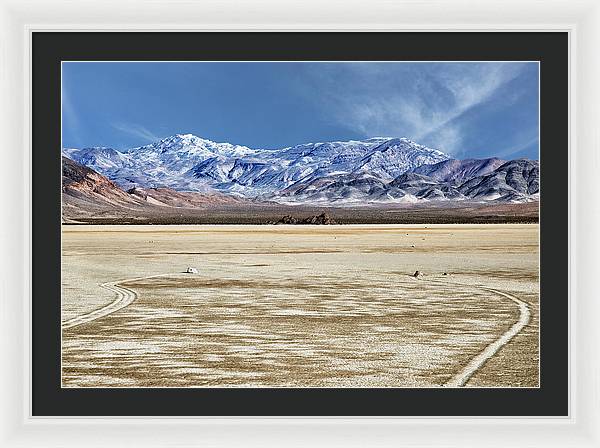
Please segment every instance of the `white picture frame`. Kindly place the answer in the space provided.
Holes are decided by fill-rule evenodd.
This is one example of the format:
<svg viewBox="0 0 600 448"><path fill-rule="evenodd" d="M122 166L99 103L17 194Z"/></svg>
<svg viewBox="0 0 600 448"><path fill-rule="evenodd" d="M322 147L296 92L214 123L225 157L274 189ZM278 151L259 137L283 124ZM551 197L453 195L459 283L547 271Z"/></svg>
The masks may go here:
<svg viewBox="0 0 600 448"><path fill-rule="evenodd" d="M266 0L242 2L231 0L197 2L158 0L93 0L78 2L59 0L0 0L0 106L1 110L0 133L2 137L0 179L3 202L0 266L0 342L3 355L0 370L0 447L163 446L341 446L548 447L552 446L599 447L600 439L600 328L594 320L600 316L600 301L594 284L599 271L600 238L596 232L600 224L600 203L593 183L600 169L600 2L593 0L559 0L544 2L537 0L486 0L475 3L467 0L386 1ZM568 31L570 36L570 135L568 177L570 192L569 216L570 268L568 274L570 295L570 416L562 418L333 418L44 418L31 416L30 348L31 260L31 139L30 40L32 31L276 31Z"/></svg>

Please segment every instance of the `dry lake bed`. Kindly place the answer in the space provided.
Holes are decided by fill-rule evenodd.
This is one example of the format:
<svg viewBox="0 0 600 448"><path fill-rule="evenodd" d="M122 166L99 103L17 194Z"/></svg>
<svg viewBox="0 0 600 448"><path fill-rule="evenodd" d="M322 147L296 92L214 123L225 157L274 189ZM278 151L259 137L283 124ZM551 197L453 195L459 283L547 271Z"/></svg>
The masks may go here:
<svg viewBox="0 0 600 448"><path fill-rule="evenodd" d="M539 225L487 224L483 225L363 225L326 226L182 225L160 226L62 225L62 387L537 387L539 383ZM183 273L189 266L197 269L198 273ZM412 276L417 269L422 275Z"/></svg>

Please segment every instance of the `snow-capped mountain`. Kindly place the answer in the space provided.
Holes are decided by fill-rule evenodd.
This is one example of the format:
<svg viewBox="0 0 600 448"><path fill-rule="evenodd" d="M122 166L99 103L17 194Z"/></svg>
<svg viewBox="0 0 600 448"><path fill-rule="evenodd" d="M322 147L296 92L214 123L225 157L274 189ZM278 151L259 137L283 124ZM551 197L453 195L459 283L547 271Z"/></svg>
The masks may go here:
<svg viewBox="0 0 600 448"><path fill-rule="evenodd" d="M311 143L275 150L255 149L227 143L217 143L188 134L178 134L155 143L121 152L111 148L66 149L63 154L103 174L125 189L136 187L168 187L178 190L203 191L207 188L214 188L225 193L235 193L247 197L274 194L297 182L326 176L359 172L369 173L388 181L409 170L426 163L432 164L450 158L440 151L423 146L406 139L374 138L361 141Z"/></svg>
<svg viewBox="0 0 600 448"><path fill-rule="evenodd" d="M437 150L426 147L413 142L405 138L387 140L378 145L361 160L359 170L373 175L386 180L391 180L399 175L424 164L431 164L449 159L449 156Z"/></svg>
<svg viewBox="0 0 600 448"><path fill-rule="evenodd" d="M124 189L136 187L168 187L184 191L205 191L210 188L211 181L198 181L191 171L195 166L211 159L229 160L233 163L237 159L256 154L260 152L243 146L226 143L217 143L189 134L179 134L161 140L152 144L134 148L121 152L111 148L98 147L79 149L70 149L63 151L64 155L95 170L111 179Z"/></svg>
<svg viewBox="0 0 600 448"><path fill-rule="evenodd" d="M127 166L134 166L132 159L126 154L120 152L112 148L104 147L93 147L91 148L76 149L68 148L63 150L63 155L77 161L81 164L101 172L107 172L111 170L117 170Z"/></svg>
<svg viewBox="0 0 600 448"><path fill-rule="evenodd" d="M217 192L248 198L294 204L303 203L326 204L385 203L442 200L504 201L521 202L537 199L539 187L539 162L526 160L506 161L497 158L460 160L452 159L441 151L418 144L408 139L378 137L364 140L309 143L278 149L252 149L245 146L214 142L189 134L178 134L151 144L122 151L103 147L63 150L64 155L102 174L125 190L136 188L168 188L179 191L206 192Z"/></svg>

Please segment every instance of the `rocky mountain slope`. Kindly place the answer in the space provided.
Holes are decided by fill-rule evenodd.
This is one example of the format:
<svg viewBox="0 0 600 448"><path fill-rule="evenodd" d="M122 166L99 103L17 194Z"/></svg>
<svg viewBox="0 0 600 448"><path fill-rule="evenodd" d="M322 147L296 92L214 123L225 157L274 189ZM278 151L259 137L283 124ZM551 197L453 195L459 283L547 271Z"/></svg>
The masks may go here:
<svg viewBox="0 0 600 448"><path fill-rule="evenodd" d="M136 205L140 203L136 198L131 196L118 187L116 184L94 170L63 156L62 159L62 181L63 203L66 199L67 204L75 201L87 201L93 204L103 204L115 206L123 206Z"/></svg>
<svg viewBox="0 0 600 448"><path fill-rule="evenodd" d="M62 161L62 195L63 217L67 218L107 214L134 215L138 213L151 213L155 211L162 212L167 208L171 209L180 208L194 209L225 204L239 204L244 202L238 198L229 196L216 192L207 193L187 192L180 192L166 188L133 188L126 192L109 179L90 168L63 156Z"/></svg>
<svg viewBox="0 0 600 448"><path fill-rule="evenodd" d="M444 167L425 165L409 172L404 173L387 183L380 178L364 173L342 174L298 182L279 193L275 200L282 203L345 204L374 203L414 203L426 201L471 201L526 202L539 200L539 162L530 160L498 161L491 162L486 159L478 161L469 161L467 170L474 174L469 174L462 169L457 169L453 172ZM432 175L419 174L419 172L428 172ZM451 163L456 167L461 163ZM491 169L500 163L497 168Z"/></svg>
<svg viewBox="0 0 600 448"><path fill-rule="evenodd" d="M507 161L497 158L489 158L485 159L467 159L463 160L449 159L432 165L426 164L413 169L412 172L428 176L438 181L449 182L453 184L460 184L469 179L479 176L485 175L490 173L505 163Z"/></svg>

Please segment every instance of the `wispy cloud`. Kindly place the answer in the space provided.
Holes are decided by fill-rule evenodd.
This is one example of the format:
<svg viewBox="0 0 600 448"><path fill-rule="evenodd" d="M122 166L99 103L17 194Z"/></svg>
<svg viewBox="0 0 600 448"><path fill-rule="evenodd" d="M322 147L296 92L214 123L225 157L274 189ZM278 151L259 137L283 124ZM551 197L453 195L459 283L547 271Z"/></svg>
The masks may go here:
<svg viewBox="0 0 600 448"><path fill-rule="evenodd" d="M310 93L314 95L324 113L332 117L338 123L368 136L406 136L415 140L437 146L442 150L452 153L460 153L464 135L461 119L479 105L484 103L494 96L499 89L518 76L525 64L497 63L446 63L390 64L357 63L353 64L332 64L328 68L313 74L314 80Z"/></svg>
<svg viewBox="0 0 600 448"><path fill-rule="evenodd" d="M498 153L498 157L503 158L509 158L520 153L533 146L538 146L539 142L538 135L531 138L521 141Z"/></svg>
<svg viewBox="0 0 600 448"><path fill-rule="evenodd" d="M117 130L138 138L148 142L154 142L160 140L160 137L156 135L144 126L138 124L116 123L111 123L112 127Z"/></svg>

